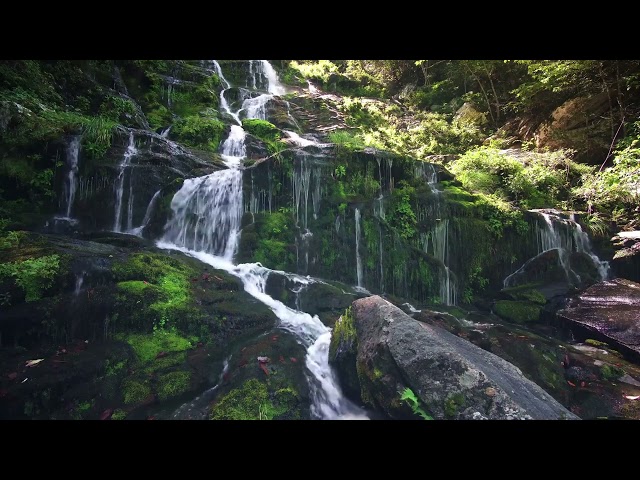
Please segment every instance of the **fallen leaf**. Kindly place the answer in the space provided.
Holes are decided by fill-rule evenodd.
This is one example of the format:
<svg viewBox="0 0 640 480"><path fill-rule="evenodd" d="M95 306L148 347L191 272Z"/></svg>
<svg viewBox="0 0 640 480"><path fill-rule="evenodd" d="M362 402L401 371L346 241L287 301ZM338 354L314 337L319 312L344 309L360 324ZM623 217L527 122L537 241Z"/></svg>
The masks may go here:
<svg viewBox="0 0 640 480"><path fill-rule="evenodd" d="M296 363L297 361L298 360L294 357L290 357L291 362Z"/></svg>
<svg viewBox="0 0 640 480"><path fill-rule="evenodd" d="M568 384L573 387L576 387L576 385L570 381L567 381Z"/></svg>
<svg viewBox="0 0 640 480"><path fill-rule="evenodd" d="M264 363L260 363L260 367L267 376L269 376L269 372Z"/></svg>
<svg viewBox="0 0 640 480"><path fill-rule="evenodd" d="M581 387L585 387L585 383L583 380L581 383Z"/></svg>
<svg viewBox="0 0 640 480"><path fill-rule="evenodd" d="M30 367L32 367L38 364L44 360L45 359L36 359L34 360L30 360L26 362L25 366Z"/></svg>
<svg viewBox="0 0 640 480"><path fill-rule="evenodd" d="M100 415L100 420L105 420L110 419L113 413L113 409L110 408L106 410Z"/></svg>
<svg viewBox="0 0 640 480"><path fill-rule="evenodd" d="M626 399L631 400L638 400L636 399L640 398L640 395L632 396L628 395L630 396L625 396Z"/></svg>

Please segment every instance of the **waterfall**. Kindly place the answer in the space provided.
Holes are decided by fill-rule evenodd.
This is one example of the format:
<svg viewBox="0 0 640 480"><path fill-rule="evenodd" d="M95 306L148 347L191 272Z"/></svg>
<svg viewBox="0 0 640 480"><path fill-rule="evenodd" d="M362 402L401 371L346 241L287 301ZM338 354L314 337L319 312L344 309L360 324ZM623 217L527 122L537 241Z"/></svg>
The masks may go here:
<svg viewBox="0 0 640 480"><path fill-rule="evenodd" d="M298 224L300 220L300 216L301 200L304 193L303 220L303 228L307 230L307 213L311 174L311 169L307 161L306 156L303 152L302 158L299 159L294 166L294 171L292 177L293 202L296 219L296 224Z"/></svg>
<svg viewBox="0 0 640 480"><path fill-rule="evenodd" d="M134 136L133 131L129 131L129 143L119 167L119 171L116 183L116 193L115 216L113 231L118 232L122 232L121 218L121 214L124 186L125 173L131 161L131 159L137 152L134 141ZM131 192L131 184L132 178L129 174L130 190Z"/></svg>
<svg viewBox="0 0 640 480"><path fill-rule="evenodd" d="M240 278L243 283L245 291L269 307L280 320L279 327L293 333L300 344L307 348L306 364L312 401L311 410L312 417L322 419L367 418L363 411L344 397L328 361L328 352L331 335L331 329L323 324L318 317L290 308L265 293L266 282L271 271L258 263L233 264L233 256L240 232L239 228L243 209L242 192L242 161L244 157L244 129L234 125L222 147L222 157L229 168L201 177L186 180L171 202L172 215L166 225L163 238L157 242L158 247L182 251L216 268L224 270Z"/></svg>
<svg viewBox="0 0 640 480"><path fill-rule="evenodd" d="M431 246L432 255L442 263L443 267L439 275L439 293L440 301L446 305L455 305L457 300L457 287L454 275L448 265L450 256L448 239L449 233L449 219L436 219L437 222L428 234L421 234L421 240L424 252L428 253L429 249L429 242Z"/></svg>
<svg viewBox="0 0 640 480"><path fill-rule="evenodd" d="M75 197L77 187L78 161L80 146L80 142L81 136L76 135L71 138L66 150L66 159L69 170L65 183L66 201L66 218L71 218L71 212Z"/></svg>
<svg viewBox="0 0 640 480"><path fill-rule="evenodd" d="M431 244L431 254L441 262L442 268L439 273L439 296L440 302L446 305L456 305L458 288L454 272L449 267L451 257L449 237L449 218L443 218L441 199L442 192L437 188L438 177L436 169L432 164L424 162L414 163L414 175L418 178L425 178L432 193L433 202L431 216L435 223L428 233L421 235L420 242L425 253L429 253L429 244Z"/></svg>
<svg viewBox="0 0 640 480"><path fill-rule="evenodd" d="M531 258L521 267L504 279L503 284L504 288L512 287L518 284L519 275L529 262L543 253L553 249L557 249L560 264L564 271L567 281L572 284L581 282L580 276L570 267L570 255L574 252L584 253L590 257L598 271L600 280L606 280L610 274L609 263L601 260L592 250L589 238L580 225L573 220L564 218L556 213L542 210L528 210L538 216L535 226L538 254Z"/></svg>
<svg viewBox="0 0 640 480"><path fill-rule="evenodd" d="M364 287L363 282L363 276L362 263L360 253L360 248L359 248L361 232L360 221L361 216L358 208L355 208L355 232L356 262L357 284L358 287Z"/></svg>
<svg viewBox="0 0 640 480"><path fill-rule="evenodd" d="M151 215L159 197L161 190L158 190L153 196L150 201L147 208L141 225L140 226L130 230L130 233L135 234L133 235L141 236L143 230L148 224L151 218Z"/></svg>
<svg viewBox="0 0 640 480"><path fill-rule="evenodd" d="M240 126L232 125L229 136L222 145L222 158L228 168L205 176L185 180L182 187L174 196L171 202L172 216L165 227L164 240L182 246L191 250L202 251L221 256L230 262L236 250L242 215L242 173L241 166L245 153L244 139L246 134Z"/></svg>

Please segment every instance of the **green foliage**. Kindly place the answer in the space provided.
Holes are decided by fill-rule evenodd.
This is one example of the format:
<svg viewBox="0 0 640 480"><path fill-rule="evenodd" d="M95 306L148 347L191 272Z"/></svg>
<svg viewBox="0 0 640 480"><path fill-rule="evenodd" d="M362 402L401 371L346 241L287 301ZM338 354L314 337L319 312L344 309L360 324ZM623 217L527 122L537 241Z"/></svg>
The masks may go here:
<svg viewBox="0 0 640 480"><path fill-rule="evenodd" d="M82 129L83 133L82 140L83 151L91 158L98 159L103 157L111 145L112 141L113 133L117 125L112 119L99 116L89 118L82 122Z"/></svg>
<svg viewBox="0 0 640 480"><path fill-rule="evenodd" d="M43 291L52 286L55 278L59 271L60 263L60 256L55 254L36 258L32 258L25 260L16 262L0 264L0 277L13 277L16 284L24 290L25 294L25 300L28 302L39 300L42 296Z"/></svg>
<svg viewBox="0 0 640 480"><path fill-rule="evenodd" d="M393 202L388 217L388 222L399 234L403 239L410 239L416 236L417 219L411 204L412 197L415 193L415 188L405 184L405 185L395 189L393 193Z"/></svg>
<svg viewBox="0 0 640 480"><path fill-rule="evenodd" d="M289 63L289 68L290 68L298 72L302 77L313 80L318 80L322 82L328 81L330 75L333 74L338 73L338 66L331 61L327 60L320 60L316 62L303 63L294 60Z"/></svg>
<svg viewBox="0 0 640 480"><path fill-rule="evenodd" d="M420 406L421 402L410 388L406 387L401 393L400 400L406 402L411 408L414 414L421 416L425 420L433 420L432 416L426 413L426 411Z"/></svg>
<svg viewBox="0 0 640 480"><path fill-rule="evenodd" d="M584 223L587 229L593 237L605 237L609 232L609 227L606 221L601 213L596 212L586 215L584 218Z"/></svg>
<svg viewBox="0 0 640 480"><path fill-rule="evenodd" d="M3 228L0 223L0 250L4 250L11 249L19 247L20 243L25 237L25 232L21 231L9 231L3 234Z"/></svg>
<svg viewBox="0 0 640 480"><path fill-rule="evenodd" d="M348 130L335 130L330 132L328 136L329 141L339 146L351 151L362 150L365 146L365 145L361 138L357 135Z"/></svg>
<svg viewBox="0 0 640 480"><path fill-rule="evenodd" d="M612 165L599 171L594 168L590 173L585 174L582 184L573 189L573 194L577 200L584 203L589 213L599 212L604 213L611 213L616 207L625 213L620 214L619 220L630 220L633 216L632 210L638 203L640 199L640 136L633 133L627 138L615 152ZM594 225L597 231L602 231L602 225L597 226L599 217L595 217ZM587 222L591 223L588 217Z"/></svg>
<svg viewBox="0 0 640 480"><path fill-rule="evenodd" d="M516 159L502 153L495 148L482 146L471 150L452 162L449 169L468 190L508 202L523 208L546 208L556 206L570 185L570 173L573 163L565 152L557 152L550 154L533 154L524 160Z"/></svg>

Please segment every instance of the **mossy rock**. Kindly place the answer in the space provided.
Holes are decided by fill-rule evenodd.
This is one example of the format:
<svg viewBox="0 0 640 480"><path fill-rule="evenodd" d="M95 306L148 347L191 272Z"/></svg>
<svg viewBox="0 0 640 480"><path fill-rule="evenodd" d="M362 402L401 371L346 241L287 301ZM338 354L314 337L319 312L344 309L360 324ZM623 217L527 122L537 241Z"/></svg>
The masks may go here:
<svg viewBox="0 0 640 480"><path fill-rule="evenodd" d="M151 396L152 392L151 387L148 380L143 380L131 378L127 378L123 382L121 387L124 403L128 405L140 404L146 401Z"/></svg>
<svg viewBox="0 0 640 480"><path fill-rule="evenodd" d="M528 285L523 285L516 287L503 289L501 292L508 299L517 301L521 300L530 302L535 304L542 305L546 304L546 297L538 290Z"/></svg>
<svg viewBox="0 0 640 480"><path fill-rule="evenodd" d="M187 371L175 371L160 376L158 379L157 392L159 400L164 400L178 396L188 391L190 387L191 373Z"/></svg>
<svg viewBox="0 0 640 480"><path fill-rule="evenodd" d="M232 390L215 403L212 408L210 418L214 420L270 420L296 416L296 410L299 404L299 398L297 392L291 387L281 388L270 394L267 384L253 378L244 382L241 387Z"/></svg>
<svg viewBox="0 0 640 480"><path fill-rule="evenodd" d="M536 322L540 320L541 310L540 306L530 302L505 300L500 300L495 303L493 311L498 316L508 321L521 324L532 322Z"/></svg>

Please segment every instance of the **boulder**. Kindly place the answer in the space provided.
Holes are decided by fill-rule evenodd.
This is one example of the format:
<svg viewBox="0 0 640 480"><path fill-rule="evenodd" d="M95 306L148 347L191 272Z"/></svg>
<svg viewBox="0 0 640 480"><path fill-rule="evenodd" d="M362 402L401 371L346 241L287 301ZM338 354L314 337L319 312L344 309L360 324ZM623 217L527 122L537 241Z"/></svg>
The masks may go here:
<svg viewBox="0 0 640 480"><path fill-rule="evenodd" d="M557 317L568 323L577 339L592 338L609 343L622 353L637 361L640 357L640 284L621 278L617 278L609 281L604 281L593 285L570 299L566 308L557 312Z"/></svg>
<svg viewBox="0 0 640 480"><path fill-rule="evenodd" d="M526 378L516 366L438 327L424 324L412 318L378 295L354 301L349 313L337 321L330 350L330 362L337 367L337 373L342 382L341 370L353 371L353 365L346 365L355 357L355 366L362 402L393 418L476 419L578 419L540 387ZM355 385L351 385L344 392L351 391Z"/></svg>

